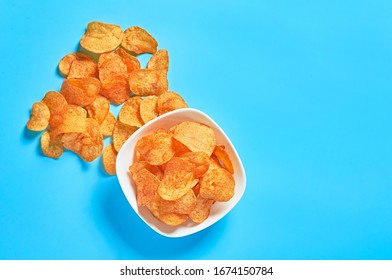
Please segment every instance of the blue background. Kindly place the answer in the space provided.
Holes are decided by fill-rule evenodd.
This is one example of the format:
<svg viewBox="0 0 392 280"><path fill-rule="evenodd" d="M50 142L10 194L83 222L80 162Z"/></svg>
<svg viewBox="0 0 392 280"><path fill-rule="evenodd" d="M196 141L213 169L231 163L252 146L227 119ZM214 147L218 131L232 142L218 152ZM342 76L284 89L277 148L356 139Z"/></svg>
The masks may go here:
<svg viewBox="0 0 392 280"><path fill-rule="evenodd" d="M237 1L93 1L4 1L0 1L0 56L1 131L0 178L0 259L392 259L392 109L392 1L289 0ZM243 198L230 214L211 228L185 238L171 239L156 234L139 219L128 204L115 177L106 175L101 166L101 159L87 164L68 151L57 161L43 156L39 146L39 134L28 132L25 127L32 104L50 90L59 90L62 80L57 71L57 63L66 54L76 50L87 23L95 20L117 24L124 28L135 25L145 28L159 41L159 48L166 48L170 54L169 87L181 94L190 106L206 112L226 131L242 158L247 174L247 189ZM145 55L140 58L145 63L149 57Z"/></svg>

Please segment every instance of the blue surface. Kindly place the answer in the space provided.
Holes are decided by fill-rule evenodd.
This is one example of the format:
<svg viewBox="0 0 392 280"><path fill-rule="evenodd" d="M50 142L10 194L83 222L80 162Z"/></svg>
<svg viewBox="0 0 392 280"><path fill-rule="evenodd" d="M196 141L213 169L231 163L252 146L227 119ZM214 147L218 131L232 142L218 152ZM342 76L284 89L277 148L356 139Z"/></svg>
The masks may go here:
<svg viewBox="0 0 392 280"><path fill-rule="evenodd" d="M2 100L1 115L0 255L0 259L392 259L392 16L392 1L275 1L146 1L98 1L81 3L71 0L66 2L14 1L1 1L0 6L1 43L0 90ZM32 102L40 100L48 90L59 90L62 79L57 73L57 62L66 54L75 50L88 22L95 20L117 24L125 28L136 24L149 31L170 54L169 84L171 89L180 93L190 106L206 112L225 130L241 156L247 173L247 189L243 198L230 214L211 228L186 238L170 239L157 235L139 220L128 204L115 177L105 175L99 159L92 163L85 163L68 151L58 161L44 157L39 147L39 134L28 132L25 128Z"/></svg>

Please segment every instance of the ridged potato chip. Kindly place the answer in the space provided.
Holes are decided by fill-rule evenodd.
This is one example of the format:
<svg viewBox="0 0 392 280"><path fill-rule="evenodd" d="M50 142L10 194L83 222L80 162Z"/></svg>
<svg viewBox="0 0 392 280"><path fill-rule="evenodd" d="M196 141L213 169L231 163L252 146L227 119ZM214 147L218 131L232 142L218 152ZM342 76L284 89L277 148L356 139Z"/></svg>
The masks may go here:
<svg viewBox="0 0 392 280"><path fill-rule="evenodd" d="M90 22L87 26L86 32L83 36L80 41L80 45L85 49L93 53L99 54L112 51L116 49L121 43L123 37L123 33L121 27L116 25L99 22Z"/></svg>
<svg viewBox="0 0 392 280"><path fill-rule="evenodd" d="M100 125L100 129L103 136L106 137L111 136L113 135L113 131L117 121L116 117L114 116L112 112L109 111L106 116L104 120Z"/></svg>
<svg viewBox="0 0 392 280"><path fill-rule="evenodd" d="M137 198L137 202L138 206L145 206L149 204L154 198L155 197L156 191L160 183L160 180L152 173L148 170L144 168L143 168L132 174L132 179L134 180L136 187Z"/></svg>
<svg viewBox="0 0 392 280"><path fill-rule="evenodd" d="M84 53L80 52L74 52L64 56L60 61L58 65L59 73L65 77L69 76L68 75L71 67L71 64L75 61L89 61L93 62L93 60L91 57Z"/></svg>
<svg viewBox="0 0 392 280"><path fill-rule="evenodd" d="M50 91L48 92L47 92L42 100L42 102L46 104L49 109L50 113L50 117L49 124L51 127L55 127L62 123L62 115L64 110L67 106L68 104L65 98L61 93L54 91Z"/></svg>
<svg viewBox="0 0 392 280"><path fill-rule="evenodd" d="M168 89L168 82L167 77L165 72L161 70L141 69L132 71L129 75L129 84L130 90L133 94L142 96L155 95L159 95Z"/></svg>
<svg viewBox="0 0 392 280"><path fill-rule="evenodd" d="M133 26L126 29L123 36L122 40L121 45L125 50L134 54L151 53L155 53L157 49L158 44L154 37L150 35L147 31L142 28L135 26Z"/></svg>
<svg viewBox="0 0 392 280"><path fill-rule="evenodd" d="M120 56L127 69L127 73L131 73L132 71L140 69L140 61L134 56L128 53L123 49L121 48L119 48L114 52Z"/></svg>
<svg viewBox="0 0 392 280"><path fill-rule="evenodd" d="M114 147L117 152L119 152L122 146L125 142L136 130L136 128L132 126L123 123L119 121L117 121L114 128L113 133L113 141Z"/></svg>
<svg viewBox="0 0 392 280"><path fill-rule="evenodd" d="M104 148L102 156L103 165L106 172L110 175L115 175L116 173L116 164L117 152L114 148L113 144L110 144Z"/></svg>
<svg viewBox="0 0 392 280"><path fill-rule="evenodd" d="M32 107L29 121L27 123L27 127L29 130L36 131L40 131L44 130L48 127L50 118L50 111L46 104L42 102L35 102Z"/></svg>
<svg viewBox="0 0 392 280"><path fill-rule="evenodd" d="M187 108L188 106L187 104L182 97L178 94L172 91L165 91L160 95L158 96L157 105L157 110L159 115L178 109L183 108Z"/></svg>
<svg viewBox="0 0 392 280"><path fill-rule="evenodd" d="M41 136L40 142L41 144L41 149L45 156L52 158L58 158L62 155L63 151L62 137L58 135L55 135L49 131L45 131Z"/></svg>
<svg viewBox="0 0 392 280"><path fill-rule="evenodd" d="M69 70L69 74L68 74L67 78L87 78L89 77L98 78L98 70L97 66L93 61L89 60L79 60L75 59L72 63Z"/></svg>
<svg viewBox="0 0 392 280"><path fill-rule="evenodd" d="M137 127L141 127L143 125L143 121L140 114L140 105L143 99L139 96L135 96L130 98L123 104L123 105L119 113L118 119L123 123L126 124Z"/></svg>
<svg viewBox="0 0 392 280"><path fill-rule="evenodd" d="M220 161L228 171L232 174L234 173L234 169L232 163L228 154L226 150L224 145L217 145L214 150L213 153Z"/></svg>
<svg viewBox="0 0 392 280"><path fill-rule="evenodd" d="M69 79L65 79L63 83L60 91L64 96L68 103L77 105L81 106L85 106L92 103L96 98L100 92L101 84L99 80L95 78L81 78L79 79L73 78Z"/></svg>
<svg viewBox="0 0 392 280"><path fill-rule="evenodd" d="M201 177L199 181L200 187L200 195L205 198L214 200L222 202L230 200L234 194L235 182L233 177L231 173L229 173L226 169L222 168L210 168L206 173L206 174Z"/></svg>
<svg viewBox="0 0 392 280"><path fill-rule="evenodd" d="M98 95L94 101L90 104L85 107L87 111L88 115L88 117L96 119L99 124L103 124L102 123L105 119L107 115L110 110L110 102L104 97L100 95Z"/></svg>
<svg viewBox="0 0 392 280"><path fill-rule="evenodd" d="M153 54L148 62L147 67L149 69L159 70L163 70L164 72L168 72L169 62L168 50L162 49L160 50L159 50Z"/></svg>
<svg viewBox="0 0 392 280"><path fill-rule="evenodd" d="M158 117L157 104L158 97L154 95L144 97L140 104L140 115L143 122L146 123L155 118Z"/></svg>

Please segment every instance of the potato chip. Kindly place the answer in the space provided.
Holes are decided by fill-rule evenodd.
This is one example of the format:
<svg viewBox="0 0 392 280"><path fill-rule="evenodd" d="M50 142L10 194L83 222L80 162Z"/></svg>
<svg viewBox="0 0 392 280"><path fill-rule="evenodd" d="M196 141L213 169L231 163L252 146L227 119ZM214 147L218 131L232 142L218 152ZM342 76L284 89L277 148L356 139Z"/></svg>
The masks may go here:
<svg viewBox="0 0 392 280"><path fill-rule="evenodd" d="M188 106L187 104L180 95L172 91L166 91L159 95L157 103L157 110L159 115L178 109L183 108L187 108Z"/></svg>
<svg viewBox="0 0 392 280"><path fill-rule="evenodd" d="M129 75L129 85L130 91L136 95L144 96L153 95L159 95L168 89L168 82L167 77L165 72L160 70L142 69L132 71Z"/></svg>
<svg viewBox="0 0 392 280"><path fill-rule="evenodd" d="M98 60L99 79L103 84L107 81L111 81L112 80L112 76L114 76L122 74L127 75L127 67L120 56L116 53L112 52L111 53L107 53L101 54Z"/></svg>
<svg viewBox="0 0 392 280"><path fill-rule="evenodd" d="M170 213L160 213L157 211L150 210L153 215L154 216L159 220L164 223L171 226L176 226L180 225L184 223L188 220L188 215L184 214Z"/></svg>
<svg viewBox="0 0 392 280"><path fill-rule="evenodd" d="M188 160L184 158L174 157L166 164L164 175L161 183L158 188L158 193L163 199L168 200L176 200L187 193L195 184L193 173L193 164Z"/></svg>
<svg viewBox="0 0 392 280"><path fill-rule="evenodd" d="M154 199L156 192L157 189L160 183L160 180L152 173L148 170L144 168L143 168L132 174L132 179L134 180L136 187L137 198L137 202L138 206L143 206L147 205Z"/></svg>
<svg viewBox="0 0 392 280"><path fill-rule="evenodd" d="M165 131L155 131L141 138L137 143L135 148L147 162L152 165L161 165L167 162L174 156L174 152L172 144L172 136Z"/></svg>
<svg viewBox="0 0 392 280"><path fill-rule="evenodd" d="M82 108L74 105L68 105L64 111L62 117L61 124L52 129L52 133L55 135L67 133L84 133L86 130L86 115L88 114L83 112L86 111Z"/></svg>
<svg viewBox="0 0 392 280"><path fill-rule="evenodd" d="M112 76L112 80L111 81L107 81L103 84L102 85L101 89L100 94L105 97L111 102L117 105L119 105L123 103L127 100L128 100L130 96L130 92L128 80L126 76L122 75L118 75L116 76Z"/></svg>
<svg viewBox="0 0 392 280"><path fill-rule="evenodd" d="M145 30L141 28L136 26L132 26L124 31L124 34L122 39L121 46L126 50L134 54L151 53L155 53L157 49L158 44L156 40Z"/></svg>
<svg viewBox="0 0 392 280"><path fill-rule="evenodd" d="M200 223L206 220L208 217L210 213L211 206L213 205L214 201L210 199L203 198L202 196L198 195L196 200L196 204L192 211L189 213L189 217L192 221L196 223Z"/></svg>
<svg viewBox="0 0 392 280"><path fill-rule="evenodd" d="M113 144L109 144L103 151L102 158L105 171L110 175L115 175L116 173L116 164L117 152L114 148Z"/></svg>
<svg viewBox="0 0 392 280"><path fill-rule="evenodd" d="M152 96L148 96L143 99L140 104L140 115L143 122L146 123L155 118L158 117L157 107L157 103L158 97L154 95L150 95Z"/></svg>
<svg viewBox="0 0 392 280"><path fill-rule="evenodd" d="M91 57L84 53L80 52L74 52L64 56L60 61L58 65L59 73L65 77L69 76L68 75L71 67L71 64L75 61L89 61L93 62L93 60Z"/></svg>
<svg viewBox="0 0 392 280"><path fill-rule="evenodd" d="M210 199L221 202L230 200L233 197L234 193L235 182L233 177L231 173L229 173L226 169L222 168L210 168L205 175L202 176L199 181L200 187L200 195L205 198Z"/></svg>
<svg viewBox="0 0 392 280"><path fill-rule="evenodd" d="M121 48L119 48L114 52L120 56L127 69L127 73L131 73L132 71L140 69L140 61L134 56L128 53L123 49Z"/></svg>
<svg viewBox="0 0 392 280"><path fill-rule="evenodd" d="M155 197L151 201L149 208L157 211L160 213L169 213L186 214L190 214L195 207L196 205L196 197L193 191L189 190L186 194L174 201L170 201L162 199L159 195L155 193L156 191L155 189L154 191Z"/></svg>
<svg viewBox="0 0 392 280"><path fill-rule="evenodd" d="M64 109L68 104L65 98L61 93L54 91L48 91L42 101L42 102L46 104L50 112L50 117L49 124L52 128L58 125L62 122L62 113Z"/></svg>
<svg viewBox="0 0 392 280"><path fill-rule="evenodd" d="M50 116L50 111L46 104L42 102L35 102L32 107L29 121L27 123L27 127L29 130L36 131L41 131L47 128L49 124Z"/></svg>
<svg viewBox="0 0 392 280"><path fill-rule="evenodd" d="M106 116L106 117L102 123L100 124L100 128L101 132L104 137L112 136L115 125L117 121L117 120L113 114L109 111Z"/></svg>
<svg viewBox="0 0 392 280"><path fill-rule="evenodd" d="M67 78L87 78L89 77L98 78L98 70L97 66L93 61L89 60L74 60L71 65L69 71Z"/></svg>
<svg viewBox="0 0 392 280"><path fill-rule="evenodd" d="M100 92L101 84L99 80L94 78L84 78L76 79L72 78L70 79L65 79L62 85L60 92L62 93L69 104L73 104L81 106L85 106L92 103L96 98Z"/></svg>
<svg viewBox="0 0 392 280"><path fill-rule="evenodd" d="M141 119L140 112L140 105L143 99L139 96L136 96L129 98L123 105L119 113L118 119L123 123L126 124L137 127L141 127L143 124L143 120Z"/></svg>
<svg viewBox="0 0 392 280"><path fill-rule="evenodd" d="M85 49L93 53L97 53L99 54L112 51L116 49L120 45L122 40L123 34L121 27L116 25L99 22L90 22L87 26L86 32L83 36L80 41L80 45Z"/></svg>
<svg viewBox="0 0 392 280"><path fill-rule="evenodd" d="M97 121L100 125L105 119L107 115L110 110L110 104L108 100L104 97L100 95L98 95L94 101L90 104L85 107L88 113L88 116L97 120Z"/></svg>
<svg viewBox="0 0 392 280"><path fill-rule="evenodd" d="M234 171L233 166L228 153L227 152L224 145L217 145L214 150L213 153L223 164L226 169L232 174L234 173Z"/></svg>
<svg viewBox="0 0 392 280"><path fill-rule="evenodd" d="M164 72L168 72L169 62L168 50L162 49L160 50L159 50L153 54L148 62L147 67L149 69L159 70L163 70Z"/></svg>
<svg viewBox="0 0 392 280"><path fill-rule="evenodd" d="M180 155L182 158L186 158L187 160L193 164L193 168L194 178L199 178L205 174L209 168L210 162L210 160L207 154L203 152L191 152Z"/></svg>
<svg viewBox="0 0 392 280"><path fill-rule="evenodd" d="M191 151L196 152L204 152L210 157L216 145L216 140L214 132L211 128L205 125L196 122L188 121L184 121L176 126L173 132L173 138L180 142L190 149Z"/></svg>
<svg viewBox="0 0 392 280"><path fill-rule="evenodd" d="M163 171L157 166L152 165L145 161L137 161L139 162L135 162L130 166L129 171L130 172L132 176L137 172L142 169L146 169L149 171L160 180L163 178Z"/></svg>
<svg viewBox="0 0 392 280"><path fill-rule="evenodd" d="M114 128L113 133L113 141L114 147L117 152L119 152L122 146L125 142L136 130L136 128L132 126L123 123L119 121L117 121Z"/></svg>
<svg viewBox="0 0 392 280"><path fill-rule="evenodd" d="M53 135L55 134L48 132L50 131L45 131L41 136L40 142L41 144L41 149L45 156L52 158L58 158L62 155L63 151L63 147L62 140L61 136Z"/></svg>

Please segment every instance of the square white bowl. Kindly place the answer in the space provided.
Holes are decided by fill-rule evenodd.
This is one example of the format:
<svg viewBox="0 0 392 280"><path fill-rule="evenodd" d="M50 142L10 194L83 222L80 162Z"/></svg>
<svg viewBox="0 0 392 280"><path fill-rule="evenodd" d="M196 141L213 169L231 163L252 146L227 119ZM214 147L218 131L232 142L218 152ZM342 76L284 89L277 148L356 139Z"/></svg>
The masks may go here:
<svg viewBox="0 0 392 280"><path fill-rule="evenodd" d="M198 110L189 108L179 109L160 116L152 120L140 128L126 141L117 155L116 166L117 176L123 192L133 209L145 223L158 233L164 236L171 237L180 237L192 234L202 230L214 224L226 215L238 202L244 193L246 186L246 177L243 165L233 145L230 140L221 128L206 114ZM209 217L200 224L194 223L189 219L186 223L178 226L170 226L163 223L156 219L149 211L146 207L138 207L136 200L136 188L129 175L129 168L135 160L135 146L138 140L149 133L160 128L167 129L183 121L195 121L207 125L213 129L215 133L217 144L223 144L230 157L234 168L235 190L234 196L227 202L217 202L213 204Z"/></svg>

